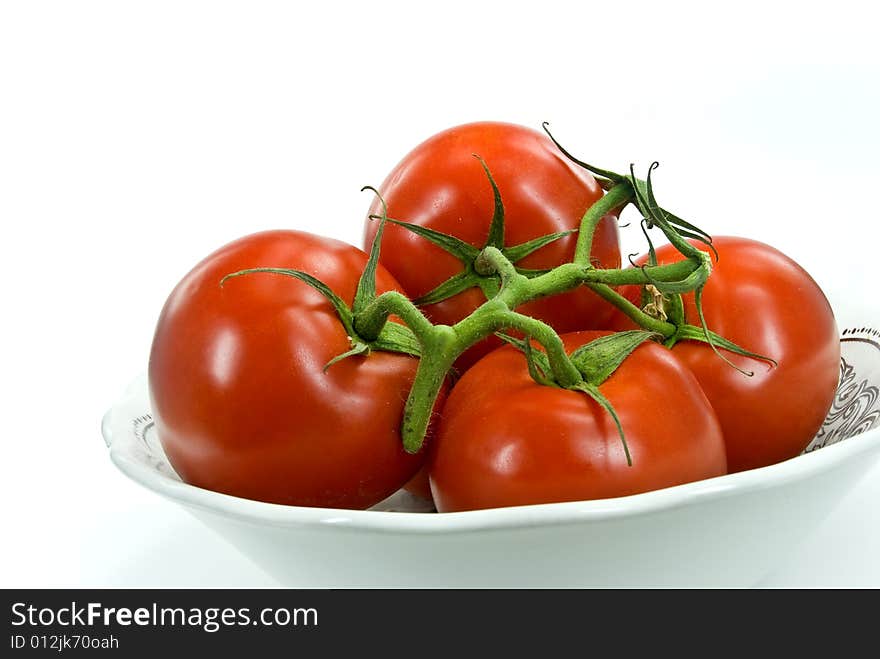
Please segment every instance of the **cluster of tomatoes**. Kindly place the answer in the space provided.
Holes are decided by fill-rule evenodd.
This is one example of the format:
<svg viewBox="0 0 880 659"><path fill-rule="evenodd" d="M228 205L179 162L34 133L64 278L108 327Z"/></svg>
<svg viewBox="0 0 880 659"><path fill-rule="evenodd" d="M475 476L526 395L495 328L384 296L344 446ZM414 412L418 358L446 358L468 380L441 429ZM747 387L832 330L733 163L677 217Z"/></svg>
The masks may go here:
<svg viewBox="0 0 880 659"><path fill-rule="evenodd" d="M341 321L339 305L309 282L261 271L223 281L231 273L267 267L307 273L347 305L354 302L369 258L365 250L334 240L297 231L270 231L244 237L217 250L194 267L171 293L157 325L148 368L152 408L162 446L179 477L193 485L237 496L281 504L367 509L403 486L434 501L440 512L622 496L771 464L800 454L818 430L832 401L839 370L839 340L833 314L825 296L807 272L775 248L747 238L716 237L710 245L692 243L712 255L713 266L698 310L692 292L681 295L680 316L768 359L757 359L689 338L642 342L598 388L617 413L629 453L624 452L615 422L600 404L578 391L539 382L521 350L489 336L462 352L435 402L427 440L419 452L407 452L401 440L401 418L421 357L388 349L354 350L351 324ZM411 151L387 177L365 223L364 248L369 251L378 229L377 214L387 218L375 280L375 294L398 290L416 303L432 324L453 326L482 305L497 287L497 277L474 269L473 255L487 244L499 245L521 273L531 276L572 261L581 218L605 193L592 173L568 159L546 135L520 126L490 122L459 126L434 136ZM515 310L547 324L559 334L568 353L602 336L636 327L630 319L591 289L583 287L530 301ZM590 258L596 268L620 268L617 218L610 212L595 227ZM650 287L620 286L619 294L665 321L664 295L650 296ZM488 235L498 200L475 153L489 169L504 209L503 232ZM650 257L660 265L682 259L680 252L667 244Z"/></svg>

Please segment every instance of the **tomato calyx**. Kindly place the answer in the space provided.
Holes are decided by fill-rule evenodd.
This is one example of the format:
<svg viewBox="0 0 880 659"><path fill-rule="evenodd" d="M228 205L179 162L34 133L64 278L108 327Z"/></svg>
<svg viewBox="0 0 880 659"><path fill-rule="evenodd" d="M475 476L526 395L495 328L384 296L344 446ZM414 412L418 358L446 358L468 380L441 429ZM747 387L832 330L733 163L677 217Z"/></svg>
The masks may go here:
<svg viewBox="0 0 880 659"><path fill-rule="evenodd" d="M494 273L482 271L474 264L481 252L487 247L494 247L501 251L509 261L515 264L543 247L579 231L575 229L547 234L513 246L505 246L505 211L500 191L486 162L477 154L473 154L483 168L493 193L493 212L486 241L482 247L478 248L452 235L402 220L386 217L387 221L403 228L431 242L459 260L463 267L462 271L445 280L428 292L412 300L419 307L438 303L472 288L480 288L487 300L493 298L498 290L498 281ZM531 277L546 273L549 269L531 269L516 266L517 271L526 276ZM369 215L372 220L381 219L380 215Z"/></svg>
<svg viewBox="0 0 880 659"><path fill-rule="evenodd" d="M220 280L221 287L230 279L245 275L272 274L294 278L307 284L322 294L331 304L351 343L351 349L335 357L324 365L323 370L348 357L368 354L373 350L402 353L417 357L420 356L419 344L411 330L404 326L396 323L387 323L379 335L371 340L366 340L360 337L354 328L354 311L334 292L325 284L308 273L293 269L266 267L256 267L242 270L228 274Z"/></svg>
<svg viewBox="0 0 880 659"><path fill-rule="evenodd" d="M679 342L685 340L699 341L710 345L717 355L730 366L748 377L754 376L754 372L745 370L734 364L720 352L718 348L743 356L767 362L773 366L778 366L776 360L764 355L751 351L707 328L702 310L702 299L697 309L701 319L701 326L697 327L686 322L683 299L680 293L663 294L654 284L645 284L641 290L642 311L649 316L663 322L667 322L675 326L675 332L664 338L663 343L667 348L671 348ZM656 262L656 255L651 255L648 259Z"/></svg>
<svg viewBox="0 0 880 659"><path fill-rule="evenodd" d="M667 348L671 348L681 340L691 340L703 342L709 345L718 356L730 366L748 377L754 376L754 372L745 370L734 364L720 352L719 348L747 357L767 362L773 366L778 365L774 359L746 349L709 329L705 320L702 302L702 285L695 290L695 304L702 326L698 327L687 323L682 295L680 292L665 292L657 285L648 283L642 286L641 292L642 310L646 315L662 322L667 322L675 327L675 331L666 337L664 344ZM643 220L642 229L649 245L647 263L656 267L657 263L656 252ZM635 267L643 267L635 264L630 257L631 264Z"/></svg>
<svg viewBox="0 0 880 659"><path fill-rule="evenodd" d="M399 293L385 293L355 314L354 323L361 335L369 338L377 335L392 314L400 317L411 329L421 345L422 355L404 413L402 436L405 449L414 453L421 448L435 399L454 361L470 346L500 330L515 330L537 341L546 351L548 368L559 386L583 391L608 409L595 385L586 380L565 352L559 335L547 323L516 312L517 307L533 300L587 286L646 330L671 338L678 328L671 323L653 317L615 291L615 286L653 284L661 294L695 291L703 285L711 272L711 257L685 240L679 232L679 225L692 234L700 231L677 217L671 223L655 201L651 181L652 165L643 186L631 171L629 177L615 176L605 195L588 208L581 220L574 259L545 272L524 274L506 255L503 248L488 244L473 259L472 270L495 283L486 302L454 325L433 325L414 302ZM634 204L650 219L650 226L659 228L685 259L674 263L623 269L598 269L590 261L593 236L600 221L610 212L616 212L630 204ZM474 249L420 227L415 231L459 247L472 256ZM497 243L502 233L497 228L489 233ZM496 228L501 216L500 211L494 216Z"/></svg>
<svg viewBox="0 0 880 659"><path fill-rule="evenodd" d="M647 330L629 330L600 337L574 350L568 357L571 363L582 377L577 381L561 385L555 378L547 355L539 349L535 349L529 336L522 339L503 332L496 333L497 336L523 353L526 360L529 374L536 383L542 386L551 386L581 392L596 402L610 415L616 426L627 461L628 466L632 466L632 461L623 428L618 415L610 401L601 393L599 386L611 376L634 350L647 341L661 339L662 335Z"/></svg>
<svg viewBox="0 0 880 659"><path fill-rule="evenodd" d="M595 167L576 158L563 147L550 132L548 123L544 122L543 127L548 136L566 157L594 174L602 187L611 194L616 190L625 190L631 202L642 214L641 228L649 247L647 264L639 266L647 281L642 288L642 306L636 313L607 289L604 296L641 326L662 333L667 337L665 343L669 348L682 340L695 340L707 343L719 358L738 371L750 377L755 373L739 367L720 352L719 348L776 365L774 359L748 350L710 330L706 324L702 303L702 292L712 268L712 257L688 242L688 238L704 244L711 250L717 262L718 256L710 235L698 227L663 208L658 204L654 193L652 173L660 165L656 160L650 165L645 179L637 179L632 163L628 176ZM648 231L655 227L659 228L674 247L696 266L691 275L676 281L665 281L652 276L651 269L657 267L656 251ZM681 293L693 292L700 323L699 328L686 323Z"/></svg>
<svg viewBox="0 0 880 659"><path fill-rule="evenodd" d="M674 228L673 233L681 240L673 240L671 236L667 235L672 243L686 251L679 250L687 256L695 256L693 247L686 247L685 238L692 238L704 243L713 249L711 236L691 223L662 208L656 203L650 173L660 165L655 161L650 167L646 179L642 180L635 176L632 163L629 175L622 175L609 170L598 168L575 157L553 136L549 129L549 121L541 124L545 132L557 148L571 161L593 174L601 187L607 191L622 187L631 191L631 200L641 212L649 229L656 225L663 229L670 227ZM653 253L653 245L650 248Z"/></svg>
<svg viewBox="0 0 880 659"><path fill-rule="evenodd" d="M703 342L739 355L767 362L773 366L778 366L778 362L772 358L746 349L718 334L709 330L691 325L681 325L675 334L670 340L669 347L682 340L691 340ZM753 371L743 371L746 375L753 376ZM742 370L734 364L731 365L738 370Z"/></svg>
<svg viewBox="0 0 880 659"><path fill-rule="evenodd" d="M598 386L609 378L632 352L646 341L662 339L662 335L646 330L629 330L598 338L580 347L571 354L572 361L588 383Z"/></svg>
<svg viewBox="0 0 880 659"><path fill-rule="evenodd" d="M377 298L376 276L386 215L384 212L365 267L359 279L354 299L351 307L323 282L308 273L294 269L267 267L250 268L228 274L221 279L220 286L224 285L229 279L245 275L264 273L286 276L302 281L320 293L330 302L350 341L351 348L328 361L323 368L325 372L334 364L347 358L360 355L367 355L374 350L400 353L417 357L421 356L421 346L414 333L409 327L396 323L385 323L381 330L371 336L365 337L357 331L355 316ZM365 186L362 191L369 190L379 194L372 186ZM379 196L384 209L384 200Z"/></svg>

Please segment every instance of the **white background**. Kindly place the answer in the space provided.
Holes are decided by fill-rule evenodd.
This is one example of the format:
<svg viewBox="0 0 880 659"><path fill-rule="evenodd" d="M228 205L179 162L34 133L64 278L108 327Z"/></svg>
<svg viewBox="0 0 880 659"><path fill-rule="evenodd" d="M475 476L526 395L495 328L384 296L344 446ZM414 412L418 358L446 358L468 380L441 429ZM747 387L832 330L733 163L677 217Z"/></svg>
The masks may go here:
<svg viewBox="0 0 880 659"><path fill-rule="evenodd" d="M112 468L99 433L100 418L129 381L145 368L154 322L168 291L197 260L232 238L267 228L299 228L357 242L369 198L359 187L379 183L403 153L436 131L466 121L495 118L537 127L548 119L564 144L589 161L611 168L661 161L656 180L660 202L715 234L742 233L775 244L805 265L834 299L854 300L857 320L877 322L876 265L879 213L875 201L880 164L880 55L870 3L761 3L588 2L299 3L153 2L6 2L0 5L0 213L3 283L0 340L3 535L0 586L269 585L271 580L174 505L138 487ZM880 586L880 470L873 470L801 551L765 583L771 586ZM624 233L627 251L640 251L636 227Z"/></svg>

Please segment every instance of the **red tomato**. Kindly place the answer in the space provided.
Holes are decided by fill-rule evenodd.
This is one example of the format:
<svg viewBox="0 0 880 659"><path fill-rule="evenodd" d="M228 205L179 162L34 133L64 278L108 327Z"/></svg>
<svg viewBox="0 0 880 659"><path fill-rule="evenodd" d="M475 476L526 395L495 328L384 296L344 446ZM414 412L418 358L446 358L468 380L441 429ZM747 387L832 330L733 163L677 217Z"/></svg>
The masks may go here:
<svg viewBox="0 0 880 659"><path fill-rule="evenodd" d="M173 290L159 318L150 356L149 375L152 408L160 440L173 467L185 482L218 492L275 503L322 507L367 508L396 491L419 469L424 456L405 453L398 430L404 405L418 362L412 357L384 352L344 359L323 372L322 368L331 358L350 349L350 342L329 301L304 283L288 277L263 273L240 276L220 285L222 276L249 267L279 267L303 270L321 279L350 304L367 257L361 250L337 241L295 231L273 231L248 236L224 246L197 265ZM396 281L380 266L377 273L377 291L400 290Z"/></svg>
<svg viewBox="0 0 880 659"><path fill-rule="evenodd" d="M726 474L724 443L715 413L692 373L671 352L651 341L638 347L600 388L618 413L632 457L632 466L628 466L617 428L607 412L583 393L535 384L529 375L523 354L511 347L504 347L483 358L465 374L452 390L444 408L430 467L430 484L438 511L452 511L622 496ZM569 352L606 332L578 332L562 336Z"/></svg>
<svg viewBox="0 0 880 659"><path fill-rule="evenodd" d="M380 188L391 217L450 234L478 248L485 246L494 207L492 190L482 166L472 155L479 154L489 167L503 200L506 224L505 245L510 247L547 234L578 228L584 212L604 193L590 173L568 161L546 135L525 127L497 122L483 122L463 125L441 132L416 147L392 170ZM464 269L461 261L404 228L388 224L385 231L381 261L414 299L423 295ZM610 306L585 287L568 293L541 299L522 306L520 312L547 321L560 332L604 327L611 314ZM472 288L441 302L423 308L433 323L452 324L462 319L486 299L480 289ZM617 219L610 215L600 222L594 237L592 256L603 268L619 267L620 259ZM573 259L576 233L546 246L517 262L520 267L535 269L550 268ZM456 364L463 369L501 342L493 337L470 349ZM365 246L370 244L378 227L376 221L366 221ZM371 214L382 212L377 200L370 209Z"/></svg>
<svg viewBox="0 0 880 659"><path fill-rule="evenodd" d="M839 335L831 307L821 289L806 271L786 255L765 244L745 238L717 237L713 241L719 255L703 293L704 316L710 329L746 349L776 359L777 366L724 351L724 355L743 370L755 373L750 378L721 360L706 343L684 340L673 347L674 354L695 374L718 415L726 441L729 470L733 472L768 465L799 455L814 437L829 410L838 382L840 355ZM700 325L692 294L684 296L686 319L691 325ZM669 245L657 249L659 263L669 263L683 258ZM640 303L639 287L626 287L620 291L632 301ZM632 328L632 322L619 318L613 323L619 329ZM708 252L706 245L693 243Z"/></svg>

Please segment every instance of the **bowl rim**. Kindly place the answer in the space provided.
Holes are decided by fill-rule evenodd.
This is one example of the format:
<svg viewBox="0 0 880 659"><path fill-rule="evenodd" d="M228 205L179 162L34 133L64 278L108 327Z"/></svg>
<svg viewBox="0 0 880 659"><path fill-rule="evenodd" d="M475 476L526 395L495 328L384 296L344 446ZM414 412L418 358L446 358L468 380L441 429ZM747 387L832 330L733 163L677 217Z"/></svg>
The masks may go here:
<svg viewBox="0 0 880 659"><path fill-rule="evenodd" d="M114 465L132 480L164 497L193 508L252 523L283 527L335 528L363 532L406 534L443 534L581 524L640 516L698 504L710 500L773 488L808 478L817 473L832 469L863 454L880 449L880 427L773 465L622 497L581 501L529 505L446 513L401 512L293 506L262 502L211 491L176 480L132 458L123 450L114 449L112 418L116 406L109 409L102 419L102 432Z"/></svg>

